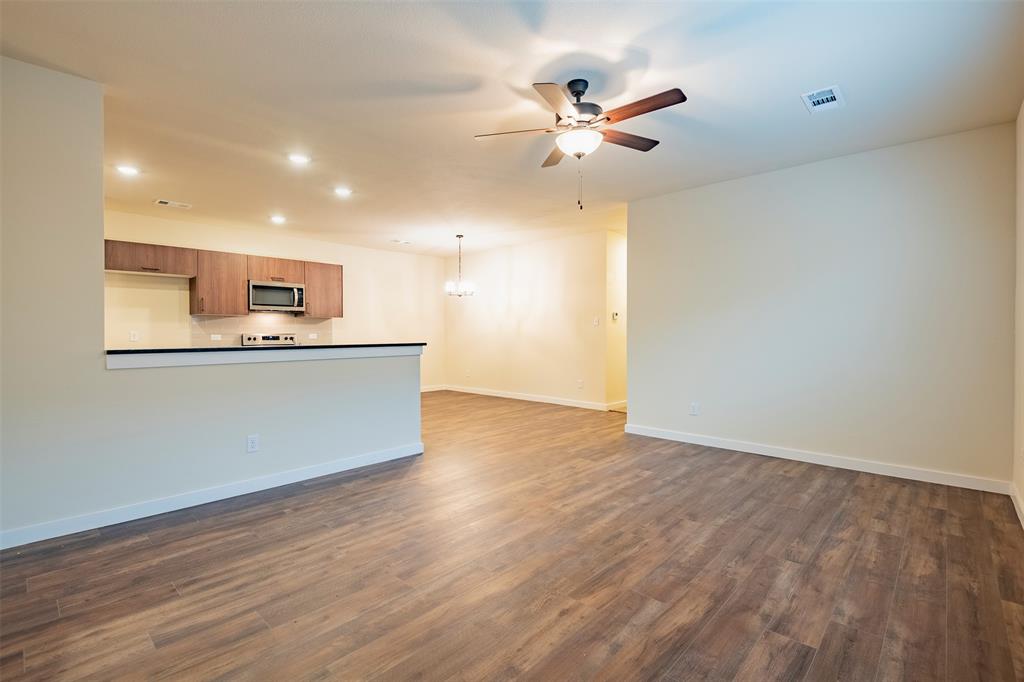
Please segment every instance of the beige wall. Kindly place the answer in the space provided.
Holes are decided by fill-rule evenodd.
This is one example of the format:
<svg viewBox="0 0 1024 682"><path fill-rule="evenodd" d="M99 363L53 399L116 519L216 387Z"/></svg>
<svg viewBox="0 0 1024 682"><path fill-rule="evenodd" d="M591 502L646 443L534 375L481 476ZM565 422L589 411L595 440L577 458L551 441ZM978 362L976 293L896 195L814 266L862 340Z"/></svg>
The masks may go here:
<svg viewBox="0 0 1024 682"><path fill-rule="evenodd" d="M1016 337L1016 384L1014 462L1013 479L1016 490L1016 502L1024 524L1024 104L1023 102L1016 123Z"/></svg>
<svg viewBox="0 0 1024 682"><path fill-rule="evenodd" d="M422 384L429 385L445 384L444 261L441 257L401 253L325 242L289 234L286 228L269 229L252 226L221 226L111 211L105 212L105 234L107 238L338 263L344 266L345 317L329 321L304 320L288 314L256 314L238 318L189 317L187 280L143 275L106 274L106 343L112 348L156 346L169 348L181 343L210 344L209 333L237 335L245 331L294 331L303 335L305 343L332 342L337 343L428 342L422 360ZM139 342L128 342L128 331L140 331ZM319 334L318 340L307 339L310 331Z"/></svg>
<svg viewBox="0 0 1024 682"><path fill-rule="evenodd" d="M634 202L629 206L629 423L684 434L693 434L1005 481L1010 480L1013 421L1014 161L1014 126L1006 124L820 162ZM700 402L700 416L688 416L690 402Z"/></svg>
<svg viewBox="0 0 1024 682"><path fill-rule="evenodd" d="M2 323L0 413L0 525L5 545L82 528L91 519L115 520L122 506L142 505L225 486L414 446L419 440L418 357L404 357L111 371L104 368L103 181L102 89L99 84L3 58L0 127L2 212ZM392 300L364 287L356 267L349 305L384 321ZM428 277L415 267L404 269L368 256L411 286ZM340 324L342 339L364 334L391 340L393 330L383 321L374 329L355 332ZM252 409L254 394L272 395L273 420ZM262 445L259 453L245 453L245 437L260 432ZM196 245L217 248L228 244L224 236L210 235ZM133 235L128 229L116 229L116 235ZM339 262L350 255L338 250Z"/></svg>
<svg viewBox="0 0 1024 682"><path fill-rule="evenodd" d="M622 409L627 398L627 317L626 313L627 291L627 238L623 233L607 232L606 279L607 283L606 300L606 330L607 336L606 359L606 402L618 409ZM618 319L613 319L614 313L618 313Z"/></svg>
<svg viewBox="0 0 1024 682"><path fill-rule="evenodd" d="M602 409L606 402L606 232L600 231L464 255L464 276L477 284L478 294L468 298L447 297L447 368L449 385L523 396L533 396ZM448 259L449 275L455 276L456 260Z"/></svg>

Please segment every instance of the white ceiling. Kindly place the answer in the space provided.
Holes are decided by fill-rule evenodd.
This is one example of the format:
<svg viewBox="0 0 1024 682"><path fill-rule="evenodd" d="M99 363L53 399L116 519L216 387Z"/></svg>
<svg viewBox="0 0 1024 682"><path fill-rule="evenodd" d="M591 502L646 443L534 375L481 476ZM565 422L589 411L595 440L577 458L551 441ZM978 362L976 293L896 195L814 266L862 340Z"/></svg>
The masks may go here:
<svg viewBox="0 0 1024 682"><path fill-rule="evenodd" d="M465 232L467 250L604 227L624 229L625 203L632 199L858 151L1013 120L1024 95L1024 2L906 3L526 3L2 2L2 52L7 55L105 83L107 206L145 214L315 234L321 238L387 248L446 254L454 249L454 232ZM529 86L534 81L564 82L575 75L591 79L587 98L608 108L677 86L685 90L690 102L621 123L619 129L662 140L649 154L606 144L583 161L586 211L576 210L577 163L570 158L554 169L539 168L554 141L550 136L473 141L473 134L547 125L552 118ZM799 98L801 92L838 83L849 101L844 109L809 116ZM301 171L290 166L284 156L295 149L311 153L314 163ZM144 171L134 180L117 176L112 166L129 161ZM152 206L155 197L193 203L188 212ZM331 188L343 182L357 192L349 202L334 197ZM273 211L290 218L283 228L266 225Z"/></svg>

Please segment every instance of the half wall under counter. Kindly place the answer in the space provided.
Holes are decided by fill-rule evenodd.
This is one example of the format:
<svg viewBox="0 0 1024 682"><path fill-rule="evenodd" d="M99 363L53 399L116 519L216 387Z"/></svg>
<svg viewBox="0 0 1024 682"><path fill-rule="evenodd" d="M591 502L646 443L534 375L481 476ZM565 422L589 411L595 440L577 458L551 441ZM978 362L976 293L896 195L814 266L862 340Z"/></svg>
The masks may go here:
<svg viewBox="0 0 1024 682"><path fill-rule="evenodd" d="M412 342L408 343L340 344L281 346L225 346L141 349L114 349L106 351L106 369L125 369L259 363L405 356L421 356L426 342Z"/></svg>
<svg viewBox="0 0 1024 682"><path fill-rule="evenodd" d="M74 348L89 369L87 375L69 378L44 367L35 376L60 390L24 390L9 425L5 420L3 520L0 547L5 548L129 521L424 453L420 415L420 364L424 343L275 347L237 347L110 350L105 355L107 362L136 363L108 371L92 351ZM56 425L42 423L38 416L70 396L81 396ZM39 449L40 429L47 429L47 450ZM283 497L301 495L301 487L280 492ZM54 452L71 453L54 466Z"/></svg>

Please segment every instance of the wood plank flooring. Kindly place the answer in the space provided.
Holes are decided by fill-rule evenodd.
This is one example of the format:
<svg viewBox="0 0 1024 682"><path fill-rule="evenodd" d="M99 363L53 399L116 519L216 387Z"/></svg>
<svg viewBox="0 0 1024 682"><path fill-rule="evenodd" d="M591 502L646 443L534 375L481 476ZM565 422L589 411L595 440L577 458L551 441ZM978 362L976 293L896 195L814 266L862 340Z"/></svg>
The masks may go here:
<svg viewBox="0 0 1024 682"><path fill-rule="evenodd" d="M0 555L0 678L7 679L148 678L530 680L1003 680L1024 679L1024 536L1008 497L623 434L624 415L440 391L422 396L426 455L7 551Z"/></svg>

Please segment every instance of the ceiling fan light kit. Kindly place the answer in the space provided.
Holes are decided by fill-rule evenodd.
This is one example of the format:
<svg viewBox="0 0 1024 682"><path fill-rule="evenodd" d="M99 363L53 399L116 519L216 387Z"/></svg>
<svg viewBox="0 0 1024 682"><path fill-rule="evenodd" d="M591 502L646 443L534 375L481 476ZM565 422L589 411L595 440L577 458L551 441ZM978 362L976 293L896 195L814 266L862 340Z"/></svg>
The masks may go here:
<svg viewBox="0 0 1024 682"><path fill-rule="evenodd" d="M603 140L601 133L595 130L587 128L576 128L560 134L556 139L556 144L563 154L573 156L579 159L596 150Z"/></svg>

